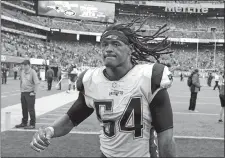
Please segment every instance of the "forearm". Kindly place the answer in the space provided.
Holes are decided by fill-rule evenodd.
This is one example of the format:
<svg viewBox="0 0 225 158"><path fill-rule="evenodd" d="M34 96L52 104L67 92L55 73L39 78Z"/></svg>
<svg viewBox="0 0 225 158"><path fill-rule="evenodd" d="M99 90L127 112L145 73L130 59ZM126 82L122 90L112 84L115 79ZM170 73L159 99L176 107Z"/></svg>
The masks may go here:
<svg viewBox="0 0 225 158"><path fill-rule="evenodd" d="M172 139L169 139L165 141L160 141L160 138L158 143L159 151L159 157L176 157L176 147L175 143L174 138L170 138Z"/></svg>
<svg viewBox="0 0 225 158"><path fill-rule="evenodd" d="M37 93L38 85L39 84L35 84L34 89L34 93Z"/></svg>
<svg viewBox="0 0 225 158"><path fill-rule="evenodd" d="M52 126L50 127L53 127L54 131L54 134L52 138L59 137L63 136L67 134L72 130L74 126L69 117L66 113L65 115L64 115L54 122Z"/></svg>

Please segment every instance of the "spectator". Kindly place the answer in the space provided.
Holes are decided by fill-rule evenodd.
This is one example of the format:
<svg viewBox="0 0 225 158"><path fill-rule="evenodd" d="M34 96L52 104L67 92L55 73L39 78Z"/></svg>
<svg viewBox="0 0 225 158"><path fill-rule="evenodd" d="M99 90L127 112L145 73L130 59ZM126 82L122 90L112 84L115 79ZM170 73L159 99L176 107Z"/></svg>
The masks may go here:
<svg viewBox="0 0 225 158"><path fill-rule="evenodd" d="M212 73L209 73L208 79L207 82L208 86L211 87L211 83L213 78Z"/></svg>
<svg viewBox="0 0 225 158"><path fill-rule="evenodd" d="M57 75L58 83L59 81L59 86L58 90L61 90L61 80L62 76L61 67L58 67Z"/></svg>
<svg viewBox="0 0 225 158"><path fill-rule="evenodd" d="M216 72L215 75L215 85L213 89L214 90L218 87L219 90L220 88L218 82L219 84L219 78L220 78L218 74L218 72Z"/></svg>
<svg viewBox="0 0 225 158"><path fill-rule="evenodd" d="M221 104L221 108L219 117L219 121L217 122L223 122L222 118L224 117L222 117L224 113L225 98L224 93L224 85L225 87L224 81L224 77L223 75L223 80L220 86L219 95L220 100Z"/></svg>
<svg viewBox="0 0 225 158"><path fill-rule="evenodd" d="M6 66L7 65L2 65L2 70L1 68L2 74L2 84L7 84L7 74L8 70Z"/></svg>
<svg viewBox="0 0 225 158"><path fill-rule="evenodd" d="M181 71L180 77L180 81L183 81L184 75Z"/></svg>
<svg viewBox="0 0 225 158"><path fill-rule="evenodd" d="M52 87L52 83L54 75L54 71L52 70L50 66L48 66L48 69L46 73L47 83L48 87L48 91L50 91Z"/></svg>
<svg viewBox="0 0 225 158"><path fill-rule="evenodd" d="M14 127L19 128L23 127L26 129L34 129L35 127L36 122L35 109L35 97L37 90L38 83L39 81L36 72L30 66L30 61L28 60L24 60L23 65L23 69L21 73L20 81L21 95L22 113L23 114L22 123ZM30 115L30 125L28 126L27 127L28 117L28 111Z"/></svg>
<svg viewBox="0 0 225 158"><path fill-rule="evenodd" d="M16 67L15 65L13 69L14 73L14 80L18 79L17 78L18 70L18 66L16 64Z"/></svg>
<svg viewBox="0 0 225 158"><path fill-rule="evenodd" d="M69 80L69 84L68 88L67 93L69 93L71 89L71 86L73 86L73 90L75 90L76 87L75 86L76 81L78 73L78 72L75 65L72 64L70 68L69 69L68 74Z"/></svg>
<svg viewBox="0 0 225 158"><path fill-rule="evenodd" d="M192 80L190 88L191 94L190 102L189 107L189 111L192 111L197 112L199 111L195 110L196 106L197 95L200 90L201 85L200 84L199 75L199 71L200 70L196 69L192 72L191 76L191 80Z"/></svg>
<svg viewBox="0 0 225 158"><path fill-rule="evenodd" d="M219 77L219 81L218 85L219 83L219 87L220 89L220 84L221 86L224 80L224 77L223 72L220 72Z"/></svg>

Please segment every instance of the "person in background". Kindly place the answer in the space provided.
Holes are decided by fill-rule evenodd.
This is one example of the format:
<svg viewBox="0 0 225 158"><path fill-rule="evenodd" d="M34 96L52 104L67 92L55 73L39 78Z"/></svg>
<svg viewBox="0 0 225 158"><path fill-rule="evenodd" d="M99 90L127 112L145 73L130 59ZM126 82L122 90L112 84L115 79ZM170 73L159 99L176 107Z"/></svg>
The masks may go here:
<svg viewBox="0 0 225 158"><path fill-rule="evenodd" d="M221 107L219 117L219 121L217 122L223 122L223 118L222 120L223 117L224 111L225 100L224 91L224 85L225 87L224 81L224 77L223 75L223 80L220 85L219 96L221 104Z"/></svg>
<svg viewBox="0 0 225 158"><path fill-rule="evenodd" d="M71 85L72 86L74 91L75 91L76 87L75 85L78 73L78 72L75 65L72 64L71 67L70 67L68 72L69 82L68 90L65 92L69 93L71 89Z"/></svg>
<svg viewBox="0 0 225 158"><path fill-rule="evenodd" d="M21 65L18 67L18 71L19 81L21 78L21 74L23 69L23 65Z"/></svg>
<svg viewBox="0 0 225 158"><path fill-rule="evenodd" d="M18 70L18 66L16 64L13 69L14 75L14 80L18 79L17 78Z"/></svg>
<svg viewBox="0 0 225 158"><path fill-rule="evenodd" d="M219 76L217 71L215 74L215 85L213 89L214 90L218 87L219 90L220 88L218 82L219 84Z"/></svg>
<svg viewBox="0 0 225 158"><path fill-rule="evenodd" d="M58 83L61 79L62 77L61 67L58 67L57 76ZM58 90L61 90L61 83L60 81Z"/></svg>
<svg viewBox="0 0 225 158"><path fill-rule="evenodd" d="M30 61L28 60L24 60L23 65L23 69L21 72L20 83L21 95L22 113L23 116L21 124L14 126L17 128L34 129L35 127L36 122L35 109L35 98L39 82L37 75L37 74L30 66ZM30 125L28 126L27 127L28 117L28 111L30 115Z"/></svg>
<svg viewBox="0 0 225 158"><path fill-rule="evenodd" d="M211 87L211 83L213 78L212 73L209 73L208 79L207 82L208 86Z"/></svg>
<svg viewBox="0 0 225 158"><path fill-rule="evenodd" d="M189 107L189 111L197 112L199 111L195 110L196 106L197 95L200 90L201 84L200 86L199 71L200 70L196 69L192 72L191 76L193 77L191 78L192 80L191 84L192 83L190 87L191 95Z"/></svg>
<svg viewBox="0 0 225 158"><path fill-rule="evenodd" d="M54 71L50 68L52 67L48 66L48 71L47 69L46 75L48 87L48 91L50 91L52 86L53 76L54 78Z"/></svg>
<svg viewBox="0 0 225 158"><path fill-rule="evenodd" d="M224 80L223 76L224 78L223 73L224 72L220 72L219 76L219 80L218 84L219 86L219 90L221 88L220 85L222 85L222 84Z"/></svg>
<svg viewBox="0 0 225 158"><path fill-rule="evenodd" d="M184 75L181 71L180 77L180 81L183 81Z"/></svg>
<svg viewBox="0 0 225 158"><path fill-rule="evenodd" d="M6 65L2 65L1 72L2 70L2 84L7 84L7 73L8 69L7 69Z"/></svg>

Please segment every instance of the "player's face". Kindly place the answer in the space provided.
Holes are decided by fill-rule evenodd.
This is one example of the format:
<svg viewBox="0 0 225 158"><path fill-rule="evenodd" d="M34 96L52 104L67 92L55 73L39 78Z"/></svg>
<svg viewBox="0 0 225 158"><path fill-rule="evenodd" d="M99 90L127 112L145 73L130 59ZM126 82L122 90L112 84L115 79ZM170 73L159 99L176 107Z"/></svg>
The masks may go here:
<svg viewBox="0 0 225 158"><path fill-rule="evenodd" d="M125 44L122 41L118 40L114 40L109 39L105 40L101 43L101 48L103 55L103 60L106 67L111 67L113 68L118 67L127 63L128 62L130 62L131 50L129 46Z"/></svg>
<svg viewBox="0 0 225 158"><path fill-rule="evenodd" d="M30 69L30 65L26 64L24 64L23 67L24 70L27 71Z"/></svg>

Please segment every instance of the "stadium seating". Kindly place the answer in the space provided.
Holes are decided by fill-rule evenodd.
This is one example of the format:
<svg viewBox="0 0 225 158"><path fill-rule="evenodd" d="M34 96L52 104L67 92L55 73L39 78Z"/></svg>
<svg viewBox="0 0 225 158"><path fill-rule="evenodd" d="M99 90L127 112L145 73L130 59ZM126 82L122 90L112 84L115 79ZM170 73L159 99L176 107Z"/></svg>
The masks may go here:
<svg viewBox="0 0 225 158"><path fill-rule="evenodd" d="M83 65L93 66L97 66L102 64L100 49L98 45L86 42L71 42L64 40L47 42L40 39L25 36L2 32L2 54L12 55L16 56L42 58L50 60L51 63L66 65L73 62L78 63L83 63ZM164 35L174 38L192 38L213 39L214 35L209 28L217 28L215 34L215 38L220 39L224 39L224 33L222 33L224 24L223 20L219 19L208 19L204 16L200 16L196 19L189 16L184 17L168 17L151 15L144 26L146 30L143 34L149 35L154 33L159 27L166 23L171 30ZM7 6L3 5L0 12L4 15L24 21L52 28L59 28L80 31L97 32L101 32L106 28L107 24L103 24L98 22L94 22L80 21L56 18L50 18L31 15L21 10L14 8L8 8ZM196 46L192 47L183 45L178 46L174 44L171 48L175 52L171 55L165 55L160 59L162 63L171 63L174 68L187 70L191 67L195 67L196 63ZM207 50L199 47L199 56L202 56L198 60L198 64L200 68L205 68L209 69L214 67L212 55L214 47L211 47ZM39 30L19 26L15 23L11 23L3 20L1 24L5 27L16 29L23 31L39 34ZM223 51L224 49L217 47L216 56L216 67L221 68L224 64ZM137 15L128 15L116 14L116 23L122 23L127 22L138 17ZM22 1L7 1L9 2L32 10L33 5L25 3Z"/></svg>
<svg viewBox="0 0 225 158"><path fill-rule="evenodd" d="M188 38L196 38L196 37L204 39L213 39L212 33L210 29L212 28L216 28L216 38L224 39L223 30L224 32L224 21L221 19L208 19L201 14L198 18L194 18L191 16L184 16L180 17L176 16L167 16L163 15L159 16L151 15L146 22L146 24L150 30L154 30L158 29L158 27L164 25L166 22L171 31L167 34L171 37ZM51 18L36 16L31 16L23 11L18 11L18 9L7 9L4 5L1 11L3 15L11 17L15 17L18 19L36 24L37 24L54 28L58 28L65 29L80 31L95 32L101 32L105 29L107 25L98 22L94 22L80 21L64 19L56 18ZM116 14L116 19L117 23L125 23L130 21L138 17L137 15L132 15ZM18 1L14 3L19 3Z"/></svg>
<svg viewBox="0 0 225 158"><path fill-rule="evenodd" d="M25 36L21 36L9 33L6 33L2 32L2 54L17 56L35 58L42 58L50 60L51 63L55 64L60 62L63 64L67 64L72 62L79 63L88 63L97 64L97 65L101 64L101 55L98 46L90 43L72 42L64 41L55 41L49 42L43 41L39 39Z"/></svg>

